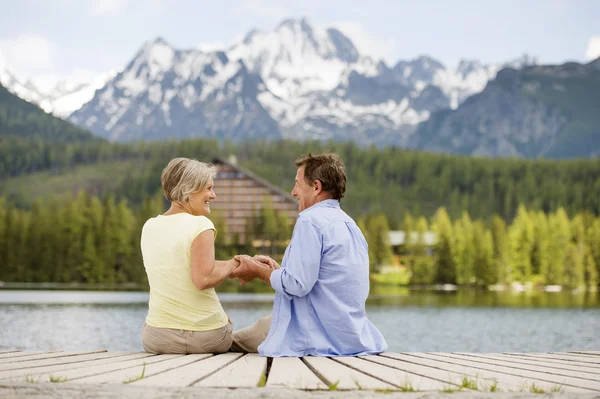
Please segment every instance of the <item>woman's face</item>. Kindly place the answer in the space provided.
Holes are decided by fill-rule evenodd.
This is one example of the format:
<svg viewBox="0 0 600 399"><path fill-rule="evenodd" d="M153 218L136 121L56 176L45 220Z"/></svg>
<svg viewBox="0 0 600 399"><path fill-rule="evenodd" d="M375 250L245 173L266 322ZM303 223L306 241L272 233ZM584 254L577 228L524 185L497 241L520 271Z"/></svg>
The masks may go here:
<svg viewBox="0 0 600 399"><path fill-rule="evenodd" d="M208 216L211 211L210 206L210 202L217 197L213 189L213 180L210 180L206 187L191 194L189 200L189 204L191 208L193 215L200 216Z"/></svg>

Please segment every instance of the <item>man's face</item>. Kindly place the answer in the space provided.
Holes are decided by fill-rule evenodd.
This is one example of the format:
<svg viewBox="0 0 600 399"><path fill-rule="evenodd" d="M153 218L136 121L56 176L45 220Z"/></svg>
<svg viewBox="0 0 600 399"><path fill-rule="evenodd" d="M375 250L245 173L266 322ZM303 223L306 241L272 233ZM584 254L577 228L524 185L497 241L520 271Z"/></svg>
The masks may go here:
<svg viewBox="0 0 600 399"><path fill-rule="evenodd" d="M297 171L295 181L295 185L291 193L295 197L298 199L299 206L298 208L300 212L308 208L316 203L316 195L314 187L309 184L305 181L304 175L304 171L305 167L301 166Z"/></svg>

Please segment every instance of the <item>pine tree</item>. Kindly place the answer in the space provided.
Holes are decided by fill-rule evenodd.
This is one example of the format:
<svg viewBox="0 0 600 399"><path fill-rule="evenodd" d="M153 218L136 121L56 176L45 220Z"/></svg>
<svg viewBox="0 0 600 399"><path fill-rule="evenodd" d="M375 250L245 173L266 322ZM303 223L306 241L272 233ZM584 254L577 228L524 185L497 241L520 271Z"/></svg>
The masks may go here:
<svg viewBox="0 0 600 399"><path fill-rule="evenodd" d="M466 210L460 219L456 220L453 227L454 235L453 245L451 247L451 252L456 268L457 283L463 285L473 283L475 278L474 269L475 252L474 241L474 233L473 224Z"/></svg>
<svg viewBox="0 0 600 399"><path fill-rule="evenodd" d="M510 247L511 247L508 235L507 235L505 222L498 216L494 216L492 220L492 234L494 249L494 266L497 281L501 284L506 284L510 282L511 273L510 252Z"/></svg>
<svg viewBox="0 0 600 399"><path fill-rule="evenodd" d="M528 281L532 274L531 257L534 239L534 230L533 223L525 207L521 205L518 209L517 216L509 228L508 234L510 239L512 268L511 273L511 281L516 281L524 283Z"/></svg>
<svg viewBox="0 0 600 399"><path fill-rule="evenodd" d="M434 271L433 258L429 255L426 240L426 234L428 231L428 225L427 221L424 217L420 217L417 221L415 228L416 241L411 246L412 267L411 268L411 284L432 284L435 278Z"/></svg>
<svg viewBox="0 0 600 399"><path fill-rule="evenodd" d="M433 217L432 228L437 237L437 241L434 249L435 253L434 258L435 282L442 283L456 284L457 280L456 271L456 265L452 255L453 237L453 230L452 223L445 209L442 206Z"/></svg>
<svg viewBox="0 0 600 399"><path fill-rule="evenodd" d="M549 215L549 245L548 249L549 257L552 261L548 265L548 271L545 279L547 284L556 285L561 285L565 284L565 267L566 269L565 259L571 238L569 219L564 209L560 208L556 213Z"/></svg>

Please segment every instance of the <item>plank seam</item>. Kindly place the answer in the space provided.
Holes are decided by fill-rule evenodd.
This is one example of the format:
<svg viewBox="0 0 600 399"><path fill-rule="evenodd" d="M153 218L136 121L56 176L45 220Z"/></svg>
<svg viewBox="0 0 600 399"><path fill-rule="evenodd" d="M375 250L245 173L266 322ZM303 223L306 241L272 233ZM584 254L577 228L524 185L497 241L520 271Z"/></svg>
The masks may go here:
<svg viewBox="0 0 600 399"><path fill-rule="evenodd" d="M94 359L81 360L74 362L70 362L58 364L40 365L42 366L27 367L15 369L5 370L0 371L0 375L6 371L21 371L31 369L31 375L45 374L47 372L43 371L35 370L40 368L56 366L62 366L73 365L78 363L82 363L106 359L113 359L124 356L131 355L127 353L123 353L118 355L105 357ZM71 370L69 369L61 369L56 371L59 372L65 370ZM157 355L151 354L147 357L152 357ZM0 376L0 380L3 379L9 379ZM87 365L82 367L88 367Z"/></svg>
<svg viewBox="0 0 600 399"><path fill-rule="evenodd" d="M192 382L192 383L186 386L190 387L199 382L211 376L221 370L237 361L242 359L243 358L248 355L245 355L235 358L221 366L209 373ZM210 359L214 359L216 357L209 357Z"/></svg>
<svg viewBox="0 0 600 399"><path fill-rule="evenodd" d="M546 362L542 362L536 363L536 359L532 358L527 359L519 358L515 358L515 364L524 364L532 366L537 366L544 367L566 371L573 372L593 374L600 374L600 369L586 370L584 371L565 368L558 366L569 366L580 367L584 368L587 366L581 366L574 364L566 364ZM488 357L484 355L475 355L464 353L460 353L466 356L472 356L476 358L484 359L494 361L510 361L513 359L499 359ZM497 355L501 357L503 355Z"/></svg>
<svg viewBox="0 0 600 399"><path fill-rule="evenodd" d="M334 384L331 382L326 378L311 365L306 361L304 357L300 358L300 359L308 368L314 374L328 387L330 387Z"/></svg>
<svg viewBox="0 0 600 399"><path fill-rule="evenodd" d="M131 366L127 366L120 368L113 369L108 371L99 372L95 374L78 377L72 378L68 381L73 381L84 378L88 378L93 376L97 376L114 372L128 369L138 367L141 365L133 365ZM142 362L142 365L148 366L154 364L159 364L159 363L173 359L177 359L182 357L183 356L172 357L174 358L163 359L152 363L146 364L146 362ZM127 360L129 361L140 360L147 359L145 358L141 358L137 359ZM115 363L107 363L100 366L111 365ZM156 375L162 372L151 374ZM152 358L152 355L146 358ZM94 367L92 364L88 367ZM195 363L192 362L188 364ZM152 376L148 375L147 377ZM199 359L202 360L204 359Z"/></svg>
<svg viewBox="0 0 600 399"><path fill-rule="evenodd" d="M433 380L447 384L453 385L459 387L461 386L458 384L438 379L438 378L428 376L420 374L414 371L409 371L396 367L389 365L376 362L370 359L363 358L359 356L358 358L368 362L393 369L402 371L409 374L419 376L428 379ZM388 358L399 361L398 359L391 358L387 356L382 356L383 354L377 355ZM411 363L423 367L430 367L426 366L416 363ZM399 386L395 384L387 381L383 381L396 386ZM449 370L437 369L444 372ZM374 376L372 377L379 378ZM412 362L407 362L410 363Z"/></svg>
<svg viewBox="0 0 600 399"><path fill-rule="evenodd" d="M496 373L509 375L527 379L536 380L556 384L556 381L551 381L536 377L536 378L527 377L520 375L516 374L512 374L508 372L502 371L492 370L482 367L478 365L468 366L470 367L480 369ZM582 389L594 391L598 391L591 388L574 385L566 383L562 383L561 386L568 386L577 388ZM441 361L447 363L454 364L442 357L437 361ZM482 365L494 366L485 363ZM406 355L410 355L409 353L401 353ZM416 357L422 357L415 355L411 355ZM508 366L499 366L506 368ZM467 360L461 359L465 362ZM530 369L525 371L531 371ZM456 360L461 360L460 358ZM573 376L569 378L574 378ZM382 355L388 357L388 356Z"/></svg>
<svg viewBox="0 0 600 399"><path fill-rule="evenodd" d="M452 352L451 351L450 355L454 354L456 357L448 356L460 360L471 361L486 364L493 366L507 367L511 367L515 369L553 375L564 377L586 380L596 382L599 380L596 378L576 377L557 373L543 370L535 370L535 369L519 367L520 363L515 363L512 365L498 364L506 361L478 357L474 355L458 355ZM472 358L477 359L489 360L490 361L473 360L469 360L457 356L463 356ZM568 371L567 369L563 371ZM495 364L494 360L496 360Z"/></svg>

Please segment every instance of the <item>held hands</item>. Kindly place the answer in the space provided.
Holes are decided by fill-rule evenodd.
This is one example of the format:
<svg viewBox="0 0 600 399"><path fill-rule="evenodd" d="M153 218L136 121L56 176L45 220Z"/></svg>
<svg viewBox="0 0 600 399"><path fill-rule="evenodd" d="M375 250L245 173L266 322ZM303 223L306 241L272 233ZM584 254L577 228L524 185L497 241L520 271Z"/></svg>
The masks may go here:
<svg viewBox="0 0 600 399"><path fill-rule="evenodd" d="M257 255L253 258L247 255L238 255L233 258L239 262L239 266L233 270L229 277L232 278L238 278L241 286L257 277L257 272L259 272L261 268L277 269L280 267L275 260L267 256L261 255Z"/></svg>

